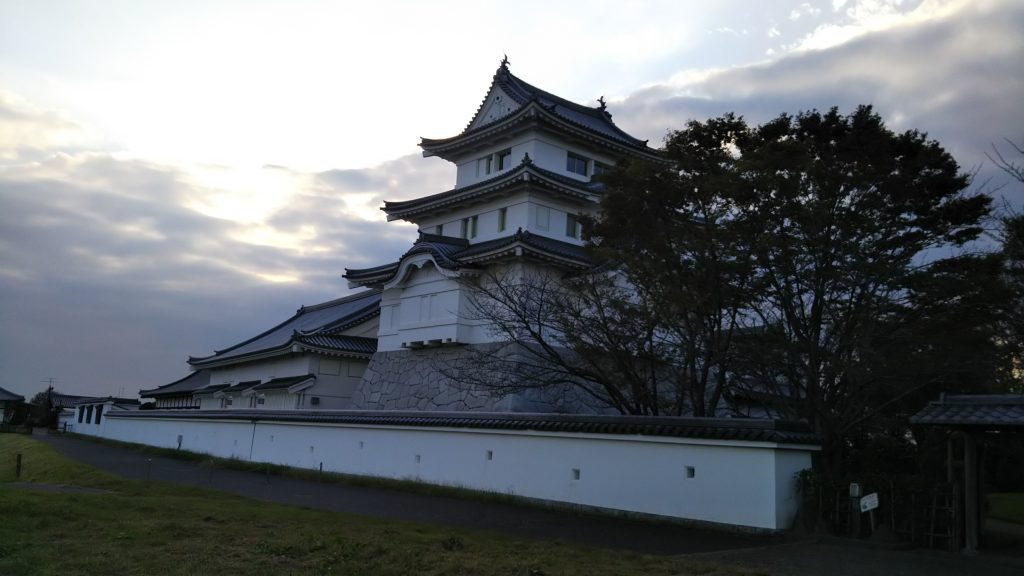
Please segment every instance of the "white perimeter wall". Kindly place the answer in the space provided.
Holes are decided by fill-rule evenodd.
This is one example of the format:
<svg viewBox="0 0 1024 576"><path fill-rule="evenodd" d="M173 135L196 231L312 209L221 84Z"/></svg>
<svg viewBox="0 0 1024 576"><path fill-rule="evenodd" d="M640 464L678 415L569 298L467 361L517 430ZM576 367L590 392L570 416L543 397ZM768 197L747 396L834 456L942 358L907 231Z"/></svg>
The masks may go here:
<svg viewBox="0 0 1024 576"><path fill-rule="evenodd" d="M789 528L799 503L795 474L810 466L811 446L781 448L771 443L750 443L658 437L464 429L152 418L114 418L105 423L101 435L117 440L170 448L180 448L222 457L316 469L322 464L326 471L428 482L579 505L770 530Z"/></svg>

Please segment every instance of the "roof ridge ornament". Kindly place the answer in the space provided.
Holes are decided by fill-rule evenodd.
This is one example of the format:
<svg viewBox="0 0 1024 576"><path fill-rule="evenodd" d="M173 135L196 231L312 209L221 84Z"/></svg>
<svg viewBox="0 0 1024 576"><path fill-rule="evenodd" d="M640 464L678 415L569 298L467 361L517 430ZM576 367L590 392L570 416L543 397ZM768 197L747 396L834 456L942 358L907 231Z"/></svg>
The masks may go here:
<svg viewBox="0 0 1024 576"><path fill-rule="evenodd" d="M602 95L596 100L599 104L599 109L603 111L605 111L607 107L607 105L603 95Z"/></svg>
<svg viewBox="0 0 1024 576"><path fill-rule="evenodd" d="M521 162L522 165L533 165L533 161L528 152L526 152Z"/></svg>
<svg viewBox="0 0 1024 576"><path fill-rule="evenodd" d="M509 58L508 60L507 54L503 54L503 59L501 60L500 67L501 68L507 71L510 65Z"/></svg>

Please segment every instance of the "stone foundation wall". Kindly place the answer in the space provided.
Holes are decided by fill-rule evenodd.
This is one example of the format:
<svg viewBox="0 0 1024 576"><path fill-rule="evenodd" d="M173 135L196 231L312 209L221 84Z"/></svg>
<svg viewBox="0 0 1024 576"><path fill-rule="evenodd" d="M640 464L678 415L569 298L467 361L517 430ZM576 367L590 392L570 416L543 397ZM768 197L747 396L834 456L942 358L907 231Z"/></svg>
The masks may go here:
<svg viewBox="0 0 1024 576"><path fill-rule="evenodd" d="M373 355L361 381L352 396L353 409L383 410L510 412L575 413L595 413L601 411L589 406L570 388L542 390L528 390L505 394L495 390L478 388L457 379L457 375L464 371L480 370L480 356L473 348L481 346L497 346L492 344L378 352Z"/></svg>

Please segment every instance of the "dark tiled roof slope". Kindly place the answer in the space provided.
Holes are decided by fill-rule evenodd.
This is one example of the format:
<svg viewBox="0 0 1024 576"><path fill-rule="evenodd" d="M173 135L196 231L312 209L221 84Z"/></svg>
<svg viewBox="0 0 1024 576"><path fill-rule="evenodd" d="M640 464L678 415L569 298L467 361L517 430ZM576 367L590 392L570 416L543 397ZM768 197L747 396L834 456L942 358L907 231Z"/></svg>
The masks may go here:
<svg viewBox="0 0 1024 576"><path fill-rule="evenodd" d="M520 243L524 245L558 257L575 260L583 266L593 262L586 247L531 233L532 232L520 230L513 235L475 244L457 254L458 260L469 259L475 256L515 245Z"/></svg>
<svg viewBox="0 0 1024 576"><path fill-rule="evenodd" d="M459 266L458 262L454 259L454 255L468 247L470 243L466 239L430 234L421 231L413 246L395 262L380 266L364 269L347 269L343 277L351 281L385 281L393 277L397 273L401 260L412 255L423 253L430 253L437 264L446 269L455 269Z"/></svg>
<svg viewBox="0 0 1024 576"><path fill-rule="evenodd" d="M354 269L346 268L343 277L351 281L361 281L374 279L379 277L386 278L393 276L397 269L399 262L394 262L366 269Z"/></svg>
<svg viewBox="0 0 1024 576"><path fill-rule="evenodd" d="M141 417L219 419L230 420L357 424L375 426L399 426L523 430L588 434L619 434L811 445L817 445L819 440L804 423L749 419L617 416L600 416L518 413L422 412L363 411L251 410L209 410L200 412L162 411L149 411L139 414L119 414L118 417Z"/></svg>
<svg viewBox="0 0 1024 576"><path fill-rule="evenodd" d="M295 339L313 348L319 348L329 350L343 350L354 353L371 355L376 352L377 346L377 338L324 334L315 334L307 336L299 336Z"/></svg>
<svg viewBox="0 0 1024 576"><path fill-rule="evenodd" d="M405 201L386 201L381 209L389 215L389 220L419 214L438 208L462 203L471 198L482 198L497 192L503 192L527 186L533 189L548 189L578 199L593 199L603 191L603 185L597 182L582 181L538 167L527 154L517 167L480 182L434 194ZM523 175L531 175L533 179L526 179Z"/></svg>
<svg viewBox="0 0 1024 576"><path fill-rule="evenodd" d="M533 252L534 256L547 257L562 261L569 260L582 269L591 265L593 261L586 247L543 236L519 229L515 234L470 245L464 241L460 244L450 243L451 238L431 235L422 233L412 248L402 258L419 253L429 253L433 255L437 264L443 268L454 270L478 267L472 262L485 255L505 252L516 247L523 247ZM347 269L344 277L354 282L381 283L391 280L399 270L400 261L385 266L362 270Z"/></svg>
<svg viewBox="0 0 1024 576"><path fill-rule="evenodd" d="M1007 427L1024 428L1024 395L1007 394L1009 395L948 395L930 403L924 408L911 417L911 422L919 424L990 428L998 428Z"/></svg>
<svg viewBox="0 0 1024 576"><path fill-rule="evenodd" d="M224 389L228 388L230 384L223 383L221 384L215 384L211 385L195 390L194 394L212 394Z"/></svg>
<svg viewBox="0 0 1024 576"><path fill-rule="evenodd" d="M570 124L625 145L631 148L652 152L647 146L647 141L634 138L616 126L611 116L604 107L590 107L578 104L531 85L511 74L507 66L503 63L496 72L493 78L492 86L472 119L462 133L454 137L441 139L422 139L421 146L426 149L447 144L480 131L484 131L516 115L516 112L500 117L489 123L471 128L483 110L484 105L495 88L499 89L519 104L521 110L533 101L553 115Z"/></svg>
<svg viewBox="0 0 1024 576"><path fill-rule="evenodd" d="M76 401L75 405L91 404L112 402L116 405L137 405L141 403L138 399L113 397L83 397Z"/></svg>
<svg viewBox="0 0 1024 576"><path fill-rule="evenodd" d="M429 253L440 266L447 268L457 268L458 264L455 258L457 254L466 249L470 245L467 239L421 233L413 246L399 260L420 253Z"/></svg>
<svg viewBox="0 0 1024 576"><path fill-rule="evenodd" d="M0 388L0 402L24 402L24 396L16 394L7 390Z"/></svg>
<svg viewBox="0 0 1024 576"><path fill-rule="evenodd" d="M73 395L63 394L55 392L50 392L50 400L52 408L68 408L73 406L81 400L90 398L89 397Z"/></svg>
<svg viewBox="0 0 1024 576"><path fill-rule="evenodd" d="M275 378L253 387L253 390L265 390L286 389L294 385L316 378L316 376L312 374L308 374L298 376Z"/></svg>
<svg viewBox="0 0 1024 576"><path fill-rule="evenodd" d="M211 365L225 361L285 349L292 343L303 337L308 336L340 324L353 324L370 319L379 313L380 291L368 290L343 298L312 306L300 308L293 317L255 337L206 357L190 357L189 363L195 366ZM342 349L338 351L354 352Z"/></svg>
<svg viewBox="0 0 1024 576"><path fill-rule="evenodd" d="M157 397L189 393L197 389L205 387L209 384L210 374L209 370L197 370L178 380L153 389L139 391L141 397Z"/></svg>

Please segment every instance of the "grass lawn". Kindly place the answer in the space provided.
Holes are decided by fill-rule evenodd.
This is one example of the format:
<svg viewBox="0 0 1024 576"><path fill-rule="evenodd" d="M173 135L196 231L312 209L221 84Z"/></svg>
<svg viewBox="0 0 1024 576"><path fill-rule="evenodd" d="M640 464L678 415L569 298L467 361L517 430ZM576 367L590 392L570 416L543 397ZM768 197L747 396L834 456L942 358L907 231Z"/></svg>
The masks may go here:
<svg viewBox="0 0 1024 576"><path fill-rule="evenodd" d="M4 434L0 436L0 574L102 574L241 574L450 575L473 574L538 576L553 575L743 575L737 569L675 559L590 549L561 543L523 540L425 524L385 520L264 503L212 490L122 479L60 456L48 445L22 435ZM46 492L3 486L15 479L14 466L15 454L24 453L22 481L103 489L104 493Z"/></svg>
<svg viewBox="0 0 1024 576"><path fill-rule="evenodd" d="M1010 522L1024 524L1024 493L995 493L987 495L990 507L989 514L991 517Z"/></svg>

